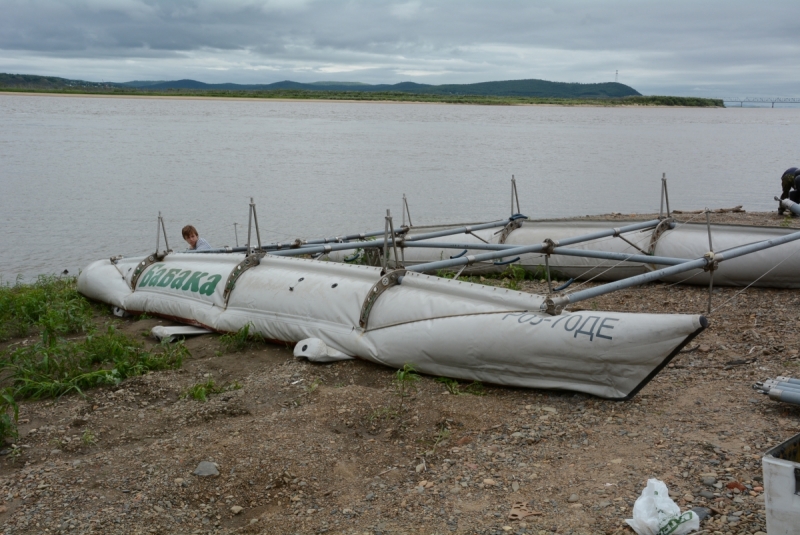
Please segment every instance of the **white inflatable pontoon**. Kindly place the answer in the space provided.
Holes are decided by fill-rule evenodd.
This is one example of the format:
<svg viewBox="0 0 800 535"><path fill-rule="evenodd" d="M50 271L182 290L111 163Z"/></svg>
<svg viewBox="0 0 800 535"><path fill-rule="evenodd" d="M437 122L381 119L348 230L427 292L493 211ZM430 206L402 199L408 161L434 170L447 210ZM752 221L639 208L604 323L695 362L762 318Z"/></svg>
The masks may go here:
<svg viewBox="0 0 800 535"><path fill-rule="evenodd" d="M671 229L668 220L662 225L614 237L606 237L574 245L573 249L637 255L691 259L700 258L709 251L708 229L704 223L675 223ZM752 286L782 288L800 288L800 240L730 260L720 265L714 274L714 286ZM415 244L450 242L468 245L500 244L522 246L544 243L548 239L563 239L615 228L632 222L601 220L571 220L533 221L527 220L501 228L482 229L444 239L440 238L421 240ZM615 281L651 271L662 267L642 262L624 261L553 254L549 259L550 269L566 278L574 278L580 280ZM718 252L738 246L782 237L797 231L789 228L715 224L711 226L712 248ZM422 248L418 246L403 248L401 257L406 267L442 260L461 255L479 254L482 250L451 247ZM678 282L708 286L710 273L699 269L690 272L663 278L667 282ZM542 273L545 266L545 255L540 253L524 254L515 264L533 272ZM484 273L506 268L495 266L491 261L470 265L464 274ZM418 234L429 233L465 225L412 227L405 237L410 238ZM356 260L351 251L334 251L324 257L335 261Z"/></svg>
<svg viewBox="0 0 800 535"><path fill-rule="evenodd" d="M235 254L172 254L139 258L117 258L94 262L80 273L77 290L88 297L132 313L147 313L222 332L234 332L247 325L268 339L289 343L315 338L323 343L306 344L307 350L331 360L337 355L360 358L397 368L411 362L422 373L510 386L570 390L618 400L630 399L678 353L680 349L707 326L707 319L698 315L638 314L588 311L550 315L542 311L543 296L400 270L381 274L380 268L297 258Z"/></svg>

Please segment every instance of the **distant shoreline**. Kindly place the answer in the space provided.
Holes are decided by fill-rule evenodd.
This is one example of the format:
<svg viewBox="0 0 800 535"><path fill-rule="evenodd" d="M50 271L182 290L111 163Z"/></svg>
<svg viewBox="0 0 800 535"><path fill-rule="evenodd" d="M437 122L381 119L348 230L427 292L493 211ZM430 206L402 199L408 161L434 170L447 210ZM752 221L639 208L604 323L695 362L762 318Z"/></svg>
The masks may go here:
<svg viewBox="0 0 800 535"><path fill-rule="evenodd" d="M285 96L241 96L180 94L176 95L121 93L42 91L29 91L0 89L0 95L37 96L83 98L121 98L144 99L185 100L213 100L259 102L313 102L317 103L330 102L355 103L404 104L482 105L487 106L533 106L556 107L602 107L611 108L615 107L634 108L725 108L724 106L702 105L686 105L664 104L633 102L635 103L622 103L615 101L543 98L543 102L524 102L535 99L510 97L490 98L475 96L446 98L435 98L429 95L403 94L393 98L338 98L332 95L331 98L314 97L310 98ZM656 99L664 97L642 97L646 99ZM702 99L708 102L712 99ZM556 102L546 102L551 99Z"/></svg>

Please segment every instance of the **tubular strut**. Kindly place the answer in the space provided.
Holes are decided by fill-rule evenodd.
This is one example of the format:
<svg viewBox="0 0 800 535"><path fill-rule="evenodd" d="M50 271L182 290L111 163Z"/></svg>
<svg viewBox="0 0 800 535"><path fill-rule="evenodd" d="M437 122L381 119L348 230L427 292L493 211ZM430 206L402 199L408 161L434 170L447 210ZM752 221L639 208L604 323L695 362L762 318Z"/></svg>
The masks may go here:
<svg viewBox="0 0 800 535"><path fill-rule="evenodd" d="M718 263L715 259L714 251L712 242L710 222L709 209L706 207L705 211L709 245L709 252L704 256L710 260L710 262L703 270L710 272L709 279L708 311L709 316L712 311L712 301L713 287L714 273L718 267Z"/></svg>
<svg viewBox="0 0 800 535"><path fill-rule="evenodd" d="M260 237L259 227L257 219L256 206L252 196L250 199L249 211L248 228L247 257L257 253L252 246L251 238L251 234L253 223L255 223L255 229L259 252L262 249Z"/></svg>
<svg viewBox="0 0 800 535"><path fill-rule="evenodd" d="M411 219L410 212L406 196L404 193L402 198L403 206L403 218L402 227L406 227L406 214L408 217L408 227L413 226Z"/></svg>
<svg viewBox="0 0 800 535"><path fill-rule="evenodd" d="M662 173L662 177L661 204L660 208L659 219L662 219L664 216L664 205L666 200L666 218L670 218L671 216L669 204L667 182L666 173Z"/></svg>
<svg viewBox="0 0 800 535"><path fill-rule="evenodd" d="M163 260L165 256L171 252L169 248L166 230L161 212L159 210L157 221L157 237L155 253L149 256L137 264L132 275L130 287L134 291L139 278L147 267L155 263ZM163 231L164 241L165 239L165 249L163 252L159 252L160 244L160 238Z"/></svg>
<svg viewBox="0 0 800 535"><path fill-rule="evenodd" d="M521 213L518 195L515 178L512 173L511 186L511 216ZM516 203L516 212L513 210Z"/></svg>
<svg viewBox="0 0 800 535"><path fill-rule="evenodd" d="M235 287L238 280L245 271L258 265L266 253L262 250L256 208L253 197L251 197L249 206L247 250L245 258L234 268L227 278L223 295L224 302L226 308L231 294ZM258 245L258 249L253 248L251 244L252 229L254 223ZM234 229L236 229L236 223L234 223Z"/></svg>

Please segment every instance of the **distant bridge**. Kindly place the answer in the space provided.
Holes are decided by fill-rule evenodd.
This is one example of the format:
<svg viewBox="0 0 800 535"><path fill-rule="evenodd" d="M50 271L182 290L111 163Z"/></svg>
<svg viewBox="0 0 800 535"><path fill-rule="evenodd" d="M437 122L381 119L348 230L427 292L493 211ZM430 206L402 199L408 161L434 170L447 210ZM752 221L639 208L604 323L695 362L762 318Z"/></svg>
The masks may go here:
<svg viewBox="0 0 800 535"><path fill-rule="evenodd" d="M744 103L771 103L771 107L774 108L774 103L779 103L800 104L800 98L752 98L748 97L743 99L739 98L722 99L724 103L739 103L742 108Z"/></svg>

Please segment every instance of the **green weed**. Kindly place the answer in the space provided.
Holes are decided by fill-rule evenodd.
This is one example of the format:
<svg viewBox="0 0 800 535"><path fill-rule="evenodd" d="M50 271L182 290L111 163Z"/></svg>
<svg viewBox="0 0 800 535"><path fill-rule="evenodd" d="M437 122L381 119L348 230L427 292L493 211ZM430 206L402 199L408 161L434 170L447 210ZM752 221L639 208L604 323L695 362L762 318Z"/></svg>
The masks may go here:
<svg viewBox="0 0 800 535"><path fill-rule="evenodd" d="M89 429L85 429L81 436L81 443L86 446L93 445L97 443L97 439L95 433Z"/></svg>
<svg viewBox="0 0 800 535"><path fill-rule="evenodd" d="M785 215L783 219L780 224L781 227L787 228L791 226L792 222L792 216L790 212L789 214Z"/></svg>
<svg viewBox="0 0 800 535"><path fill-rule="evenodd" d="M264 339L262 335L258 333L251 334L250 330L253 324L249 323L240 328L236 333L230 333L220 336L219 341L226 352L240 352L250 348L259 343L263 343Z"/></svg>
<svg viewBox="0 0 800 535"><path fill-rule="evenodd" d="M443 384L450 394L455 395L469 394L473 395L482 396L486 394L482 383L475 381L467 385L461 386L457 380L445 377L438 377L436 381Z"/></svg>
<svg viewBox="0 0 800 535"><path fill-rule="evenodd" d="M403 368L398 370L395 374L394 382L396 395L398 396L399 400L397 412L399 414L403 414L404 410L404 404L405 398L409 395L411 390L416 390L416 384L420 378L412 364L406 363Z"/></svg>
<svg viewBox="0 0 800 535"><path fill-rule="evenodd" d="M40 276L35 283L29 285L21 284L18 279L14 285L5 284L0 286L0 341L19 336L26 336L32 331L40 331L46 344L52 342L59 337L76 332L88 332L91 328L92 307L89 302L76 291L76 279L72 277L64 278L49 276Z"/></svg>
<svg viewBox="0 0 800 535"><path fill-rule="evenodd" d="M0 444L7 439L13 439L18 437L17 427L17 423L19 415L19 408L14 398L10 388L5 388L0 391Z"/></svg>
<svg viewBox="0 0 800 535"><path fill-rule="evenodd" d="M182 344L162 344L156 352L147 351L141 343L117 331L112 325L105 332L89 334L82 342L71 342L59 339L47 340L13 351L6 360L0 362L0 372L6 372L11 384L14 399L37 399L60 396L74 392L82 395L86 389L106 385L114 385L131 376L141 375L150 371L179 368L189 352Z"/></svg>
<svg viewBox="0 0 800 535"><path fill-rule="evenodd" d="M443 384L449 393L453 395L457 395L461 394L459 387L459 383L455 379L444 377L437 377L435 381Z"/></svg>
<svg viewBox="0 0 800 535"><path fill-rule="evenodd" d="M242 388L241 384L236 381L220 386L216 385L212 377L203 383L198 383L190 387L181 394L181 399L191 398L202 402L206 402L209 395L216 394L228 391L241 389Z"/></svg>

